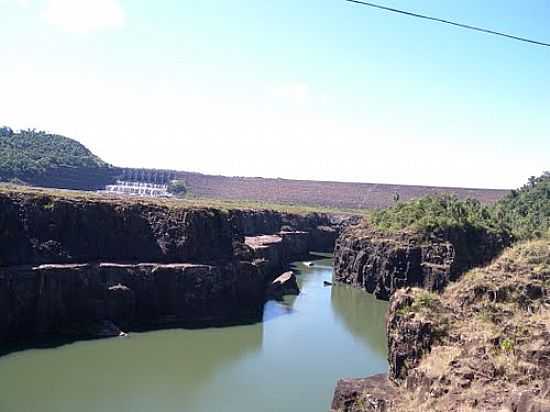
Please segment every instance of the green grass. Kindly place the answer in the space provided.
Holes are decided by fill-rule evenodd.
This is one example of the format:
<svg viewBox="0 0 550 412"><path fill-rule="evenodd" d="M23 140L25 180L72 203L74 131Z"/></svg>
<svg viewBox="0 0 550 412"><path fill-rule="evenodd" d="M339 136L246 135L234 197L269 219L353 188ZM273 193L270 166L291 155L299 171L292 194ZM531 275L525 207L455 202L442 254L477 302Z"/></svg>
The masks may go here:
<svg viewBox="0 0 550 412"><path fill-rule="evenodd" d="M509 338L504 338L500 343L500 347L503 352L507 353L507 354L512 352L514 348L514 346L513 341Z"/></svg>

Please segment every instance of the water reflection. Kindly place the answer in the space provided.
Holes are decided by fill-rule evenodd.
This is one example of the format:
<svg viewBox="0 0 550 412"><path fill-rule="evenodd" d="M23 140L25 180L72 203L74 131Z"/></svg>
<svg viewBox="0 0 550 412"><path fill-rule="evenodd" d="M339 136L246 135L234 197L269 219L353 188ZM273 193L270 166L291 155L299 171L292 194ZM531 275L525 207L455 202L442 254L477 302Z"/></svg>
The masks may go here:
<svg viewBox="0 0 550 412"><path fill-rule="evenodd" d="M146 412L162 406L160 410L174 412L199 410L205 392L219 373L241 359L255 354L262 348L263 328L260 323L253 327L247 326L196 331L174 330L131 335L123 338L78 343L56 349L25 351L5 357L0 365L0 408L1 412L33 411L50 412L89 411Z"/></svg>
<svg viewBox="0 0 550 412"><path fill-rule="evenodd" d="M296 297L287 297L281 302L271 301L266 304L262 323L211 329L173 330L131 334L128 338L74 343L53 349L31 350L14 353L0 358L0 412L243 412L277 412L286 411L315 412L328 410L335 383L341 377L362 377L386 371L383 317L387 305L358 290L335 285L331 288L323 286L323 281L332 279L331 259L315 260L312 268L301 264L294 265L302 293Z"/></svg>
<svg viewBox="0 0 550 412"><path fill-rule="evenodd" d="M264 307L263 322L268 322L282 316L287 316L293 314L293 304L295 300L289 303L285 300L281 302L273 300L267 301Z"/></svg>
<svg viewBox="0 0 550 412"><path fill-rule="evenodd" d="M368 346L373 349L382 356L386 356L387 350L385 333L373 333L372 330L381 331L385 330L385 323L384 319L388 304L361 290L344 285L336 284L332 287L331 294L331 302L335 313L353 335L361 340Z"/></svg>

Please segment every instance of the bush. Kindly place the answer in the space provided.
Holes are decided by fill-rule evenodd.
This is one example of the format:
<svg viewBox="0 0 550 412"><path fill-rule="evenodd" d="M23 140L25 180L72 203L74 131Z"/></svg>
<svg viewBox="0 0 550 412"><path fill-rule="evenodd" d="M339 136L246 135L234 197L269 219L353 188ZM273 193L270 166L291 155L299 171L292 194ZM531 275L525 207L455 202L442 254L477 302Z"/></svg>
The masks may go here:
<svg viewBox="0 0 550 412"><path fill-rule="evenodd" d="M0 127L0 137L10 137L13 135L13 131L11 128L7 127Z"/></svg>
<svg viewBox="0 0 550 412"><path fill-rule="evenodd" d="M428 234L451 230L472 231L485 231L504 236L509 233L515 240L523 240L543 237L550 235L550 172L546 172L539 177L531 177L526 185L517 190L513 190L508 196L492 205L482 205L479 201L472 199L460 200L454 196L447 195L439 196L430 196L397 204L390 208L372 212L369 217L369 222L380 230L387 231L393 231L408 230Z"/></svg>
<svg viewBox="0 0 550 412"><path fill-rule="evenodd" d="M526 185L517 190L513 190L507 197L497 203L495 207L497 216L511 228L515 237L522 240L542 237L550 233L550 172L545 172L539 177L531 177Z"/></svg>
<svg viewBox="0 0 550 412"><path fill-rule="evenodd" d="M180 197L184 196L187 192L187 187L184 181L182 180L172 180L168 185L168 189L167 187L168 192L173 194L176 196Z"/></svg>
<svg viewBox="0 0 550 412"><path fill-rule="evenodd" d="M453 230L483 229L490 232L502 232L508 229L497 219L491 207L483 205L478 201L473 199L462 200L450 195L442 195L440 196L429 196L406 202L400 203L390 208L376 211L371 214L369 220L374 226L384 231L392 231L407 230L424 233Z"/></svg>

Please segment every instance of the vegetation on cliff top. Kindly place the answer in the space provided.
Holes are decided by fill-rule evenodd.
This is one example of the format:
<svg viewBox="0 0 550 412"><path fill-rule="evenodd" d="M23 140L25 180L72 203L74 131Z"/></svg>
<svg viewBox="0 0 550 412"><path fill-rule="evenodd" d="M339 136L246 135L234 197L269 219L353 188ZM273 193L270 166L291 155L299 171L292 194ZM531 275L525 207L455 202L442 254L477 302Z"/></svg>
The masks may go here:
<svg viewBox="0 0 550 412"><path fill-rule="evenodd" d="M386 231L412 230L416 232L427 233L457 229L463 230L468 229L484 229L491 232L505 232L506 228L496 217L491 207L482 204L478 201L473 199L461 200L451 195L444 195L440 196L429 196L397 204L391 208L374 211L369 217L369 222L379 229Z"/></svg>
<svg viewBox="0 0 550 412"><path fill-rule="evenodd" d="M369 217L369 222L379 229L388 232L407 230L423 233L431 233L450 230L484 230L505 236L512 234L514 238L519 239L539 238L548 233L550 226L550 173L546 172L542 176L529 178L529 183L517 191L513 191L505 198L492 205L484 205L473 199L460 200L453 195L431 196L405 202L398 203L393 207L372 212Z"/></svg>
<svg viewBox="0 0 550 412"><path fill-rule="evenodd" d="M1 127L0 132L0 180L6 180L19 179L24 181L28 177L32 177L51 169L62 167L81 168L106 168L110 166L95 155L83 145L72 139L62 136L34 130L23 130L15 133L10 127Z"/></svg>
<svg viewBox="0 0 550 412"><path fill-rule="evenodd" d="M550 235L550 172L546 172L539 177L531 177L526 185L518 190L514 190L506 197L495 204L496 213L498 217L504 221L506 225L510 227L515 237L519 239L539 238L546 235Z"/></svg>

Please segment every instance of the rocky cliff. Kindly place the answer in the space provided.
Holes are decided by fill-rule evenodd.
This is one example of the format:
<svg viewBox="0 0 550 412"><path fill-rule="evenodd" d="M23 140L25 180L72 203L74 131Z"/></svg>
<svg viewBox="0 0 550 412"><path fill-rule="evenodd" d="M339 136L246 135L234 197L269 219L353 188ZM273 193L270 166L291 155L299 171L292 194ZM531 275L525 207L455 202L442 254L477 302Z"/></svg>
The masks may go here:
<svg viewBox="0 0 550 412"><path fill-rule="evenodd" d="M378 376L365 379L344 379L338 382L331 410L344 412L424 410L435 411L496 411L519 412L550 411L550 243L547 239L517 245L506 251L492 265L471 271L439 295L422 289L408 288L396 292L392 297L386 322L388 343L389 372L387 376Z"/></svg>
<svg viewBox="0 0 550 412"><path fill-rule="evenodd" d="M439 292L450 282L455 280L465 270L490 260L509 243L510 240L483 230L448 230L428 235L407 231L403 231L390 234L378 230L366 223L347 227L336 241L335 254L334 279L366 290L381 299L387 300L395 290L407 286L416 286Z"/></svg>
<svg viewBox="0 0 550 412"><path fill-rule="evenodd" d="M192 326L199 323L215 324L240 320L256 320L261 314L264 284L263 274L253 264L245 262L234 262L216 266L196 264L82 264L42 265L32 268L0 268L0 304L2 308L0 316L0 341L11 339L20 340L50 335L94 336L97 327L103 327L107 321L125 330L139 328L154 328L175 325Z"/></svg>
<svg viewBox="0 0 550 412"><path fill-rule="evenodd" d="M177 202L159 202L139 200L108 199L91 195L33 190L19 191L0 190L0 343L11 340L26 340L55 335L90 336L118 334L119 329L153 328L174 325L212 324L260 319L268 284L284 270L287 263L305 255L311 250L330 250L343 223L341 218L322 214L294 215L265 210L227 210L183 206Z"/></svg>

